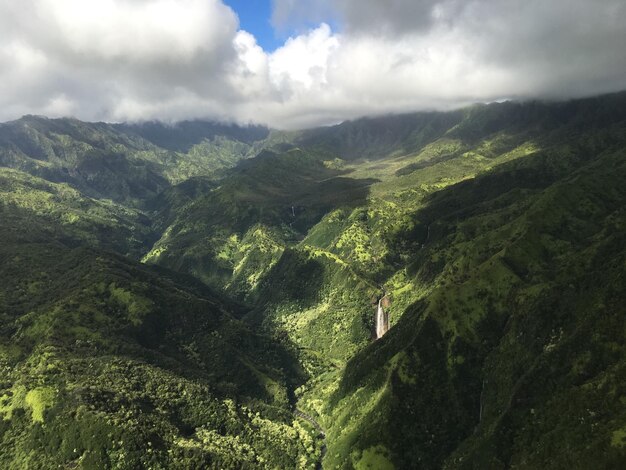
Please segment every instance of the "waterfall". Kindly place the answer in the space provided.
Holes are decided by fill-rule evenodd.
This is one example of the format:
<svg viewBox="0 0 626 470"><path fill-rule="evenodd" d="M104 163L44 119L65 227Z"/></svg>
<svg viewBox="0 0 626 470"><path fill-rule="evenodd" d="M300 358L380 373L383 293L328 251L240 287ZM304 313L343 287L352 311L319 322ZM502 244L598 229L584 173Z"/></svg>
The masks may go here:
<svg viewBox="0 0 626 470"><path fill-rule="evenodd" d="M379 339L388 331L389 327L389 322L387 314L384 311L382 304L382 297L378 303L376 318L376 338Z"/></svg>

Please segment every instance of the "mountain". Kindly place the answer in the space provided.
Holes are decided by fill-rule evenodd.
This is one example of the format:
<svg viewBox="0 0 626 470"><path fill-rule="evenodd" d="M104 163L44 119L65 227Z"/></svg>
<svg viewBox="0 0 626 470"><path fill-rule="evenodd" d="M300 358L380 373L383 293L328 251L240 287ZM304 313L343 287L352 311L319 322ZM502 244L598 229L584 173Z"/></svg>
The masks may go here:
<svg viewBox="0 0 626 470"><path fill-rule="evenodd" d="M86 468L418 468L622 468L626 458L626 343L626 282L626 92L570 102L509 102L473 106L462 110L365 118L330 127L291 132L205 123L116 125L29 117L0 126L0 229L2 268L0 363L6 377L0 385L0 463L7 468L70 466ZM378 304L389 314L391 329L378 340L374 325Z"/></svg>
<svg viewBox="0 0 626 470"><path fill-rule="evenodd" d="M3 468L54 468L60 466L87 468L169 468L285 466L295 461L314 462L315 443L293 438L307 431L292 422L288 399L289 391L303 379L289 347L253 331L238 319L245 311L241 306L222 298L198 282L174 272L147 267L113 252L91 233L84 239L82 230L66 229L65 222L33 213L30 208L16 207L2 199L1 214L0 278L4 284L1 297L0 364L2 371L0 402L0 438L2 445L0 464Z"/></svg>
<svg viewBox="0 0 626 470"><path fill-rule="evenodd" d="M2 166L21 170L54 182L68 183L88 196L100 199L109 199L134 207L139 206L171 185L194 176L210 176L223 169L233 166L238 160L250 156L255 141L264 139L268 131L258 127L244 128L200 122L186 122L170 126L154 123L114 125L103 123L84 123L74 119L51 119L35 116L26 116L21 119L0 125L0 162Z"/></svg>
<svg viewBox="0 0 626 470"><path fill-rule="evenodd" d="M405 273L415 294L389 334L350 359L337 390L328 398L330 415L346 418L328 422L329 437L334 437L340 448L338 465L347 465L356 447L364 450L359 459L387 460L398 467L451 468L560 468L571 465L578 468L619 467L625 457L618 437L625 418L623 408L610 402L624 391L624 269L626 258L624 198L625 150L610 147L596 155L585 145L570 154L553 150L502 166L494 171L435 193L414 217L429 226L430 238L418 226L401 239L414 245ZM405 304L407 285L390 286L390 295Z"/></svg>
<svg viewBox="0 0 626 470"><path fill-rule="evenodd" d="M124 123L113 126L118 131L137 135L160 148L183 153L188 153L193 147L220 137L226 141L232 141L250 145L265 139L269 136L269 129L261 126L251 126L243 127L232 124L228 125L218 123L202 121L183 121L168 125L157 121L135 124Z"/></svg>

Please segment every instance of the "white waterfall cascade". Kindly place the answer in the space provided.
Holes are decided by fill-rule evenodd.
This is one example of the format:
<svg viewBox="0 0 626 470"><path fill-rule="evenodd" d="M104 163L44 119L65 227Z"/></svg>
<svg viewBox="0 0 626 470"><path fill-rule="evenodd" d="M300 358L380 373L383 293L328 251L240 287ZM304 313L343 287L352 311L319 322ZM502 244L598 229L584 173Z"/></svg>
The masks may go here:
<svg viewBox="0 0 626 470"><path fill-rule="evenodd" d="M376 318L376 339L380 339L389 329L389 320L387 315L384 311L382 304L382 297L378 303Z"/></svg>

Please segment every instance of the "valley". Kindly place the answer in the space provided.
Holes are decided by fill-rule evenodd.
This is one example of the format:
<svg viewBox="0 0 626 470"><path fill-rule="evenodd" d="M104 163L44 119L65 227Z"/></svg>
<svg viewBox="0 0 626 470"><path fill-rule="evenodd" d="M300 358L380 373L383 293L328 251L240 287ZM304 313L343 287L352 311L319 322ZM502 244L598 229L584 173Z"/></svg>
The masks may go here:
<svg viewBox="0 0 626 470"><path fill-rule="evenodd" d="M364 118L328 127L291 132L190 121L176 125L88 123L31 116L0 125L0 440L1 468L315 468L336 469L620 468L626 460L626 93L564 102L508 102L471 106L460 110Z"/></svg>

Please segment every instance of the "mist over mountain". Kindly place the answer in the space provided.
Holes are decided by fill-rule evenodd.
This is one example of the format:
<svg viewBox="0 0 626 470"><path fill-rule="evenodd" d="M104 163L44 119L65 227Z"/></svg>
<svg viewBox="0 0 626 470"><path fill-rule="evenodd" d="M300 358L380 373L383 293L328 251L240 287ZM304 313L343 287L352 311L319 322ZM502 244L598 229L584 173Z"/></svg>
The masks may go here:
<svg viewBox="0 0 626 470"><path fill-rule="evenodd" d="M332 126L292 131L200 121L112 124L28 115L0 126L0 468L81 468L311 468L346 469L623 468L626 458L626 107L626 92L578 100L507 102L470 106L447 112L423 112L360 118Z"/></svg>
<svg viewBox="0 0 626 470"><path fill-rule="evenodd" d="M624 54L626 6L622 0L530 0L525 2L480 0L311 0L299 3L293 0L113 0L86 3L78 0L23 0L19 3L0 1L0 30L4 31L0 51L0 122L31 114L58 117L73 116L86 121L127 122L205 120L260 124L275 128L295 130L331 124L358 117L430 110L447 111L478 102L483 103L507 100L582 98L626 89L626 58Z"/></svg>

